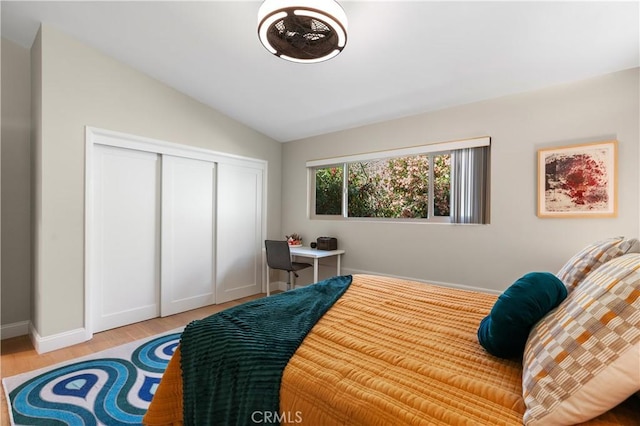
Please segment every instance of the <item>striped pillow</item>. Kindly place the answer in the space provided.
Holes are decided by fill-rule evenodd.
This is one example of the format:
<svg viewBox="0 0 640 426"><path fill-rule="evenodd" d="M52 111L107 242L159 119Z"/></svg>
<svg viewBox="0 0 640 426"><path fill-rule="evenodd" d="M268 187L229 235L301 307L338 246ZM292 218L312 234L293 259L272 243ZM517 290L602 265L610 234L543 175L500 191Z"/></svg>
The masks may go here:
<svg viewBox="0 0 640 426"><path fill-rule="evenodd" d="M640 254L635 253L621 256L607 263L588 275L578 288L553 311L544 318L533 328L526 345L523 361L523 395L526 407L524 425L569 424L580 423L595 417L614 407L640 389L639 365L640 353Z"/></svg>
<svg viewBox="0 0 640 426"><path fill-rule="evenodd" d="M590 272L608 261L623 255L627 253L639 251L640 243L637 239L626 239L623 237L618 237L599 241L589 245L572 257L560 270L556 275L564 283L567 288L568 293L571 293L588 274Z"/></svg>

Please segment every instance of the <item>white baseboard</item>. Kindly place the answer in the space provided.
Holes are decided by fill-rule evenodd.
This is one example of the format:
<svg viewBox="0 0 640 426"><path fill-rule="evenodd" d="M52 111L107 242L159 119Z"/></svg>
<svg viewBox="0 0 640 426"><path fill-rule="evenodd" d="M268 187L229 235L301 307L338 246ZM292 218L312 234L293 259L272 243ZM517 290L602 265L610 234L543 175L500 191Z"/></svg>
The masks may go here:
<svg viewBox="0 0 640 426"><path fill-rule="evenodd" d="M35 349L40 354L60 349L90 340L91 336L84 327L46 337L41 337L38 333L33 324L30 324L29 329L30 338Z"/></svg>
<svg viewBox="0 0 640 426"><path fill-rule="evenodd" d="M2 340L10 338L15 337L21 336L29 334L29 329L30 321L22 321L0 326L0 337Z"/></svg>
<svg viewBox="0 0 640 426"><path fill-rule="evenodd" d="M382 276L419 282L427 284L431 284L443 287L447 287L467 290L484 293L499 295L502 293L501 291L459 284L420 279L411 277L407 277L380 273L347 268L342 268L341 273L345 275L364 274Z"/></svg>

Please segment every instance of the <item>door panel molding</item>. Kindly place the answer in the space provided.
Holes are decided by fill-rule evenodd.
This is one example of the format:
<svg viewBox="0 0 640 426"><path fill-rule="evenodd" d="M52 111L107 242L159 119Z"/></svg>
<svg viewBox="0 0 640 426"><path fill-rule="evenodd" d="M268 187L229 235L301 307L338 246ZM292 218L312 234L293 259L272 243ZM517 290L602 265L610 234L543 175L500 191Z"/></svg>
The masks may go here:
<svg viewBox="0 0 640 426"><path fill-rule="evenodd" d="M161 317L217 303L215 297L215 206L216 184L215 179L216 166L213 162L163 155L162 177L163 195L162 200Z"/></svg>
<svg viewBox="0 0 640 426"><path fill-rule="evenodd" d="M220 303L256 294L262 291L262 233L262 199L263 171L255 168L224 164L218 166L218 224L216 236L218 251L217 258L216 301Z"/></svg>
<svg viewBox="0 0 640 426"><path fill-rule="evenodd" d="M101 331L156 317L159 312L160 258L159 246L160 230L160 158L158 154L107 146L96 146L95 153L93 191L94 195L93 212L95 221L93 231L94 241L92 282L94 283L90 307L93 313L94 331Z"/></svg>

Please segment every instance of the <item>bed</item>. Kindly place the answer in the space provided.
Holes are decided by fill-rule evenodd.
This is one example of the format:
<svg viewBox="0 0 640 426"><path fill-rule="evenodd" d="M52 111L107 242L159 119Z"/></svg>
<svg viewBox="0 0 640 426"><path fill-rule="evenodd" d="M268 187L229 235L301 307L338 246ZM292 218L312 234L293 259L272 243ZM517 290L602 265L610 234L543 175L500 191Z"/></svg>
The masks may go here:
<svg viewBox="0 0 640 426"><path fill-rule="evenodd" d="M527 409L523 395L523 359L503 359L490 355L477 341L478 324L488 315L498 297L494 295L372 275L354 275L346 288L312 327L287 361L279 379L277 399L279 406L244 412L244 418L234 418L234 424L376 425L415 425L419 424L448 425L520 425ZM184 424L183 389L187 387L181 366L186 348L182 343L171 360L144 419L146 425ZM583 424L596 425L637 425L640 411L640 397L626 390L624 402ZM639 255L629 263L638 278ZM238 398L237 391L226 404L233 410ZM637 315L640 300L627 298ZM228 420L219 420L209 417L210 423L227 424ZM200 368L200 374L212 365L206 361ZM638 346L634 336L630 344ZM190 417L185 424L196 423ZM276 300L282 293L269 298Z"/></svg>

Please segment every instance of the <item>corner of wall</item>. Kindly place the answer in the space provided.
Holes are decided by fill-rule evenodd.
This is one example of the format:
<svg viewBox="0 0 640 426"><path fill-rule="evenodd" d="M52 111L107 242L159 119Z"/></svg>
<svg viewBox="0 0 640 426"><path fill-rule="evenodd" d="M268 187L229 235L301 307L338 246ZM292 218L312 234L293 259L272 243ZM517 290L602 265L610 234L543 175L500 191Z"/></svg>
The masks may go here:
<svg viewBox="0 0 640 426"><path fill-rule="evenodd" d="M37 353L41 354L85 342L92 338L92 334L88 332L84 327L50 336L45 337L41 337L33 323L29 323L29 337Z"/></svg>
<svg viewBox="0 0 640 426"><path fill-rule="evenodd" d="M32 271L31 278L31 324L39 328L39 307L36 298L40 281L40 240L41 232L40 228L41 220L41 198L42 189L40 184L42 171L41 157L42 137L42 27L40 27L31 48L31 135L31 191L31 237L32 241L31 252L32 257L31 262Z"/></svg>
<svg viewBox="0 0 640 426"><path fill-rule="evenodd" d="M21 321L19 322L3 325L0 328L0 339L2 340L29 334L30 321Z"/></svg>

